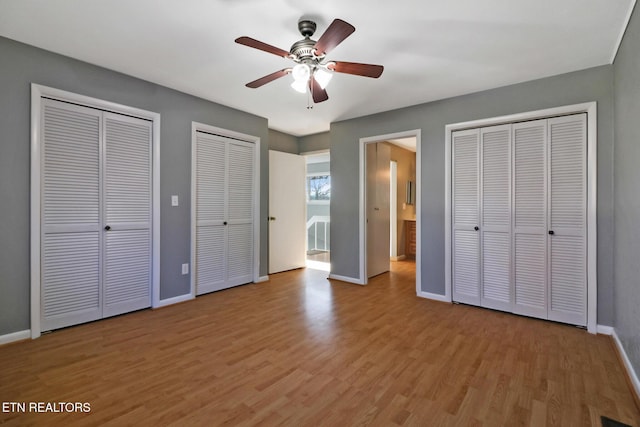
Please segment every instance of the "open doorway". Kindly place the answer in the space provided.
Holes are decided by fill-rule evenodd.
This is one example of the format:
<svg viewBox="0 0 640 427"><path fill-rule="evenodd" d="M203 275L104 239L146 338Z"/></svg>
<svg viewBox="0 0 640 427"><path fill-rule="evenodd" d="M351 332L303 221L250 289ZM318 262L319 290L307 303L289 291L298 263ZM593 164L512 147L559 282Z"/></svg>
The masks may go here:
<svg viewBox="0 0 640 427"><path fill-rule="evenodd" d="M360 278L362 284L366 284L370 278L390 270L393 271L396 263L411 264L411 270L415 271L415 280L416 292L419 293L420 273L420 260L419 223L420 212L419 195L420 169L419 161L420 145L420 130L414 130L400 133L360 139ZM404 264L400 269L407 270Z"/></svg>
<svg viewBox="0 0 640 427"><path fill-rule="evenodd" d="M319 152L305 153L306 165L305 187L306 191L306 264L308 268L330 271L330 212L331 190L330 159L329 150Z"/></svg>

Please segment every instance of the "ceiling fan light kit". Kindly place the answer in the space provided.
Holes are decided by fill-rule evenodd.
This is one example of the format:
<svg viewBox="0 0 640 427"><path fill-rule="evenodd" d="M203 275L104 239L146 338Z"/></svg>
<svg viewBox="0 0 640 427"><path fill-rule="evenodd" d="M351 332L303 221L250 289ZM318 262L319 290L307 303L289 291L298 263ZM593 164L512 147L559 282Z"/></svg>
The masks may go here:
<svg viewBox="0 0 640 427"><path fill-rule="evenodd" d="M341 19L335 19L320 38L316 41L310 38L316 30L316 23L309 20L301 20L298 24L298 29L304 38L294 43L289 52L248 37L240 37L234 42L292 60L297 63L293 68L285 69L272 73L249 83L245 86L251 88L257 88L290 73L294 80L290 87L301 93L305 93L310 90L314 103L326 101L328 96L325 90L335 72L375 78L380 77L384 68L380 65L365 64L339 61L325 61L326 55L355 31L355 27Z"/></svg>

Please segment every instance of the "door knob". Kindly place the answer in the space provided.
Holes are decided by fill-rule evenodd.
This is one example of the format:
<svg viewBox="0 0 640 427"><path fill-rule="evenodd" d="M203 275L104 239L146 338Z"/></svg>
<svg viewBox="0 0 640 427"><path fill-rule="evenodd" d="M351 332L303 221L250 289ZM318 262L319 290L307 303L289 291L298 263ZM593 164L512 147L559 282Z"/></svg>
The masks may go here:
<svg viewBox="0 0 640 427"><path fill-rule="evenodd" d="M227 221L225 221L224 220L223 225L227 225Z"/></svg>
<svg viewBox="0 0 640 427"><path fill-rule="evenodd" d="M108 225L103 228L107 231L108 231L112 228Z"/></svg>
<svg viewBox="0 0 640 427"><path fill-rule="evenodd" d="M554 231L553 230L549 230L548 234L550 235L554 235Z"/></svg>
<svg viewBox="0 0 640 427"><path fill-rule="evenodd" d="M478 225L477 227L476 225L474 228L475 231L478 231L479 229Z"/></svg>
<svg viewBox="0 0 640 427"><path fill-rule="evenodd" d="M272 216L268 217L268 220L271 221L275 221L276 219L276 217L270 217Z"/></svg>

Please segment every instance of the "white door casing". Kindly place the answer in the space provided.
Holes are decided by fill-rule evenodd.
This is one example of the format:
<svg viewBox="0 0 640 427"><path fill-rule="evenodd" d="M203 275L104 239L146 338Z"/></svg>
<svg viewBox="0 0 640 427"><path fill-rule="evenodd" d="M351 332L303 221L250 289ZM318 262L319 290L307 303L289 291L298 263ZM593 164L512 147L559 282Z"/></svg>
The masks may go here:
<svg viewBox="0 0 640 427"><path fill-rule="evenodd" d="M271 150L269 154L269 274L305 267L306 261L306 192L305 188L306 178L306 162L303 156Z"/></svg>

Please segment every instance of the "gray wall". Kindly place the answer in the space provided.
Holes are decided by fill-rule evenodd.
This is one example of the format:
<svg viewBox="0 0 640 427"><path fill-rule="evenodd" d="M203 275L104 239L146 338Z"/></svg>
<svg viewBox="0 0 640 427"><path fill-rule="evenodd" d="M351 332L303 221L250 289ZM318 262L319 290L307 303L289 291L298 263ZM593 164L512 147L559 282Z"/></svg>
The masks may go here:
<svg viewBox="0 0 640 427"><path fill-rule="evenodd" d="M330 149L330 136L329 132L320 133L304 136L298 138L299 149L299 153L303 153Z"/></svg>
<svg viewBox="0 0 640 427"><path fill-rule="evenodd" d="M269 149L282 152L286 152L292 154L298 154L298 138L294 136L275 130L269 129Z"/></svg>
<svg viewBox="0 0 640 427"><path fill-rule="evenodd" d="M640 129L637 122L640 117L640 42L640 11L636 8L628 27L614 64L615 100L615 227L614 263L615 279L615 329L636 372L640 375L640 265L638 261L640 252L640 200L638 187L640 183Z"/></svg>
<svg viewBox="0 0 640 427"><path fill-rule="evenodd" d="M189 290L189 275L181 275L180 264L189 262L190 250L190 196L191 122L195 121L261 137L261 216L260 275L267 274L268 138L268 123L265 119L118 73L9 40L0 38L0 149L0 252L0 335L30 329L30 276L29 253L30 225L29 217L30 167L30 83L35 83L156 112L161 114L161 299L186 294ZM180 195L180 207L170 207L170 195Z"/></svg>
<svg viewBox="0 0 640 427"><path fill-rule="evenodd" d="M331 229L332 273L357 279L359 273L358 180L359 138L417 129L421 129L422 141L421 163L422 169L422 181L420 187L422 204L421 217L421 244L422 282L420 286L423 291L444 295L445 161L445 125L454 123L592 101L598 102L598 324L613 325L613 138L613 67L608 65L458 97L331 124L331 170L332 178Z"/></svg>

